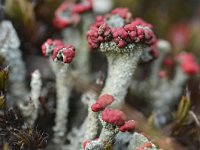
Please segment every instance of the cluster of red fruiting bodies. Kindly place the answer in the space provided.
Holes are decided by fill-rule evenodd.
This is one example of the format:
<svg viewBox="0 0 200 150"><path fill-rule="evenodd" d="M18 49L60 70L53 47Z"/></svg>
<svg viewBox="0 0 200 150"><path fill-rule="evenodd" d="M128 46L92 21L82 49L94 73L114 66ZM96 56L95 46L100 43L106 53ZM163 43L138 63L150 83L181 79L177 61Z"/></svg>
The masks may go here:
<svg viewBox="0 0 200 150"><path fill-rule="evenodd" d="M135 127L135 122L133 120L126 122L125 123L126 117L126 115L121 111L117 109L114 109L110 110L109 108L105 108L109 105L114 101L114 97L113 96L108 94L104 94L91 106L91 108L93 112L97 112L102 111L102 120L106 122L114 125L120 127L120 129L119 130L123 132L128 131L133 131Z"/></svg>
<svg viewBox="0 0 200 150"><path fill-rule="evenodd" d="M91 107L92 111L94 112L98 112L102 111L101 114L101 116L102 120L108 124L110 124L119 128L119 131L124 132L128 131L129 132L133 132L135 128L136 124L134 120L132 120L126 121L126 115L121 111L117 109L110 109L106 107L111 104L114 100L114 98L113 96L108 94L103 94ZM85 143L84 141L84 149L89 142L90 144L90 141L86 141ZM96 140L98 140L97 138Z"/></svg>
<svg viewBox="0 0 200 150"><path fill-rule="evenodd" d="M135 43L135 44L139 43L143 43L151 47L151 46L155 45L156 41L157 41L153 31L152 30L153 26L139 18L137 18L131 22L132 19L130 19L131 17L130 13L127 8L117 8L112 11L111 14L107 15L105 18L101 16L96 17L96 22L92 25L91 25L90 29L87 34L87 37L89 45L91 49L94 49L99 47L101 43L105 42L109 42L113 40L119 48L125 47L128 44ZM125 23L126 23L123 27L111 28L106 22L112 15L118 15L122 18L123 18Z"/></svg>
<svg viewBox="0 0 200 150"><path fill-rule="evenodd" d="M74 46L70 45L66 45L60 40L56 40L48 39L42 46L42 51L45 56L51 55L52 59L54 60L58 60L64 63L71 63L73 59L75 56L75 50Z"/></svg>
<svg viewBox="0 0 200 150"><path fill-rule="evenodd" d="M181 68L183 71L184 72L187 74L191 75L195 74L199 72L199 68L198 64L197 64L195 59L193 55L189 53L182 53L177 56L178 60L180 63Z"/></svg>
<svg viewBox="0 0 200 150"><path fill-rule="evenodd" d="M181 53L176 56L176 61L178 61L178 66L179 64L181 69L185 74L190 75L194 75L198 73L200 69L199 66L196 61L194 56L192 55L194 54L188 53ZM168 68L172 67L174 65L174 61L172 57L168 57L163 61L163 65ZM159 77L162 78L166 78L168 76L166 71L162 70L159 73Z"/></svg>
<svg viewBox="0 0 200 150"><path fill-rule="evenodd" d="M79 22L80 18L80 14L87 12L92 10L92 0L85 0L81 2L76 4L72 3L66 1L61 4L57 10L56 10L54 19L53 20L53 24L56 28L61 29L65 28L73 24L75 24Z"/></svg>
<svg viewBox="0 0 200 150"><path fill-rule="evenodd" d="M178 62L182 71L186 74L190 75L194 75L198 73L200 69L199 66L196 61L195 56L194 58L193 54L189 53L181 53L177 55L176 58L176 59ZM167 57L164 61L163 63L165 65L163 66L170 67L174 65L174 61L173 58L169 57Z"/></svg>

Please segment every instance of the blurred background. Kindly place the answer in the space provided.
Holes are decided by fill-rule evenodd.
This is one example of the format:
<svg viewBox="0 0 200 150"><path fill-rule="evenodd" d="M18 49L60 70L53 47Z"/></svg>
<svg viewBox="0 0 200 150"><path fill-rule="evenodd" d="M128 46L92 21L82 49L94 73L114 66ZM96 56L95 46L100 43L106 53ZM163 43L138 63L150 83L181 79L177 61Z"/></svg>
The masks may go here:
<svg viewBox="0 0 200 150"><path fill-rule="evenodd" d="M128 7L132 13L134 17L140 17L154 26L154 30L158 38L168 40L172 45L171 55L174 55L182 51L187 51L192 53L195 55L198 62L200 65L200 0L127 0L114 0L114 7ZM28 74L34 70L29 66L34 66L36 63L38 67L40 63L40 57L42 57L41 46L48 37L61 37L60 31L55 28L52 24L52 19L53 21L55 11L64 0L3 0L1 3L0 20L7 19L11 20L21 41L21 48L23 56L27 66ZM196 116L200 116L200 78L197 76L190 79L187 85L191 93L191 109L195 112ZM183 146L176 149L183 149L184 145L186 145L188 149L200 149L200 124L198 129L190 132L198 132L197 136L191 138L195 138L191 143L189 136L185 138L177 138ZM127 101L131 104L132 95L131 94L127 96ZM188 128L181 130L183 136L184 133ZM79 0L66 0L73 2L79 2ZM163 140L160 144L165 145L166 141L162 144ZM163 131L167 134L167 129ZM99 67L94 69L99 70ZM149 128L145 129L149 131Z"/></svg>
<svg viewBox="0 0 200 150"><path fill-rule="evenodd" d="M141 17L146 21L154 25L154 30L158 38L164 39L169 41L172 45L172 53L176 54L177 53L182 51L186 51L191 52L196 56L199 63L200 59L200 16L200 0L167 0L163 1L157 0L152 1L144 0L113 0L114 4L113 8L114 7L128 7L132 13L134 17ZM30 55L42 55L41 48L42 43L48 38L53 36L56 37L61 37L61 32L53 27L52 22L54 15L55 11L58 7L64 0L2 0L3 7L1 10L1 19L7 19L11 20L20 38L21 42L21 49L23 52L23 56ZM192 95L195 95L195 104L197 104L199 99L197 96L199 91L198 84L198 79L194 80L195 85L193 86L195 90L193 90ZM66 0L72 2L80 2L80 0ZM25 60L28 57L24 57Z"/></svg>
<svg viewBox="0 0 200 150"><path fill-rule="evenodd" d="M114 0L114 7L128 7L133 14L133 17L140 17L154 25L156 34L159 38L168 39L174 46L174 50L178 51L184 50L196 52L194 53L198 55L199 47L198 41L200 16L200 0L167 0L163 1L155 0L150 2L146 0ZM53 28L51 23L56 9L63 0L4 0L3 2L5 11L4 18L10 19L14 24L16 28L21 39L27 42L21 46L25 47L29 46L25 52L29 51L31 52L34 47L29 48L30 43L40 46L44 39L45 39L56 32ZM77 2L80 0L66 0L73 2Z"/></svg>

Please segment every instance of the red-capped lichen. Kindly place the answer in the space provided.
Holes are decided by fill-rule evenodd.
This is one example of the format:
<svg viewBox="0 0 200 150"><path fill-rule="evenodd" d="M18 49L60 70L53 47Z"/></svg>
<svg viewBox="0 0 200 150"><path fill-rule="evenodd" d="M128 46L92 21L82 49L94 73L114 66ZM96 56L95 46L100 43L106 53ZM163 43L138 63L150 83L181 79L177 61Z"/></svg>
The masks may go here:
<svg viewBox="0 0 200 150"><path fill-rule="evenodd" d="M73 59L75 56L75 48L71 45L60 45L56 47L53 52L52 57L53 60L60 61L64 63L71 63Z"/></svg>
<svg viewBox="0 0 200 150"><path fill-rule="evenodd" d="M111 28L109 25L109 21L112 16L117 14L124 19L124 18L127 14L129 12L127 8L117 8L110 13L112 14L106 15L110 17L98 17L93 25L91 25L90 29L87 34L88 43L90 48L94 49L99 47L101 43L109 42L113 40L119 48L123 48L130 44L134 43L135 44L141 43L145 44L150 47L156 44L156 36L155 36L153 31L152 30L153 26L139 18L137 18L130 23L126 23L125 19L124 21L124 25L119 27ZM101 30L101 34L98 33L99 29Z"/></svg>
<svg viewBox="0 0 200 150"><path fill-rule="evenodd" d="M181 53L183 54L179 54L177 57L177 58L180 63L181 69L182 69L184 73L191 75L193 75L199 72L199 68L198 64L197 64L195 59L193 55L189 53Z"/></svg>
<svg viewBox="0 0 200 150"><path fill-rule="evenodd" d="M110 110L109 108L105 108L103 112L102 113L102 120L105 122L112 124L116 126L121 126L125 124L126 116L123 112L117 109Z"/></svg>
<svg viewBox="0 0 200 150"><path fill-rule="evenodd" d="M163 62L163 65L166 67L170 67L174 65L174 61L172 57L166 57Z"/></svg>
<svg viewBox="0 0 200 150"><path fill-rule="evenodd" d="M83 0L83 1L79 3L74 5L72 8L72 13L78 13L76 14L84 13L88 11L91 11L92 9L92 0Z"/></svg>
<svg viewBox="0 0 200 150"><path fill-rule="evenodd" d="M91 106L92 111L97 112L104 109L105 107L109 105L114 101L114 97L113 96L108 94L105 94L101 96L96 102L96 103Z"/></svg>
<svg viewBox="0 0 200 150"><path fill-rule="evenodd" d="M71 6L72 8L73 4L68 2L63 2L57 9L55 12L55 15L53 20L53 24L56 28L61 29L62 29L72 24L73 16L71 10ZM64 14L66 15L63 15Z"/></svg>
<svg viewBox="0 0 200 150"><path fill-rule="evenodd" d="M62 29L67 27L73 24L78 24L80 22L81 14L92 10L92 0L85 0L81 2L76 4L68 2L63 2L58 8L55 13L53 21L53 25L58 29Z"/></svg>
<svg viewBox="0 0 200 150"><path fill-rule="evenodd" d="M163 70L159 71L159 77L162 78L166 78L167 76L167 72Z"/></svg>
<svg viewBox="0 0 200 150"><path fill-rule="evenodd" d="M50 55L53 51L55 47L62 45L63 45L63 42L61 40L55 39L56 40L51 39L47 39L45 43L44 41L44 43L41 47L43 55L46 56Z"/></svg>
<svg viewBox="0 0 200 150"><path fill-rule="evenodd" d="M129 15L127 14L130 13L128 8L118 8L114 9L111 13L111 14L116 15L116 14L125 19L127 19L125 18Z"/></svg>
<svg viewBox="0 0 200 150"><path fill-rule="evenodd" d="M136 124L134 120L130 120L126 122L125 123L123 126L121 126L119 130L122 132L127 132L125 131L132 132L136 129L135 128Z"/></svg>

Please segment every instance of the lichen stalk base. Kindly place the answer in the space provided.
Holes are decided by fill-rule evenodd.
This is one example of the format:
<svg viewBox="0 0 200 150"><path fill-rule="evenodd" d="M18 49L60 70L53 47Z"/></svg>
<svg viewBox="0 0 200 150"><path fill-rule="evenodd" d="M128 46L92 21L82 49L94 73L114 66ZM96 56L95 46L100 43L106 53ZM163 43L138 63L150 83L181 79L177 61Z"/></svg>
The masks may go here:
<svg viewBox="0 0 200 150"><path fill-rule="evenodd" d="M67 130L66 126L67 124L67 118L69 110L68 106L69 104L69 99L71 91L71 87L68 85L67 80L69 68L69 64L64 64L60 70L56 75L56 80L57 98L57 103L56 112L55 125L53 129L54 131L54 142L57 143L62 143L64 139L63 138ZM60 62L56 62L54 63L58 63Z"/></svg>
<svg viewBox="0 0 200 150"><path fill-rule="evenodd" d="M98 113L92 111L91 109L91 105L89 105L88 110L88 117L85 119L87 119L87 123L86 128L85 135L84 139L87 140L92 140L96 138L98 133L99 125L98 126L99 122L98 117Z"/></svg>
<svg viewBox="0 0 200 150"><path fill-rule="evenodd" d="M103 126L103 127L99 138L104 142L106 142L112 144L113 144L114 140L114 139L116 135L119 131L120 130L116 127L110 124L106 124L104 121Z"/></svg>
<svg viewBox="0 0 200 150"><path fill-rule="evenodd" d="M119 108L123 102L125 97L127 93L128 88L130 84L130 82L136 68L138 62L143 51L143 46L141 45L137 45L139 46L134 46L132 50L131 48L130 51L126 53L118 53L116 52L115 54L111 53L109 53L109 50L105 49L101 49L101 51L105 51L106 57L107 55L108 65L108 73L106 81L105 86L102 91L101 95L106 94L106 93L114 96L114 97L116 101L112 104L113 107L117 107ZM103 46L104 48L107 46Z"/></svg>

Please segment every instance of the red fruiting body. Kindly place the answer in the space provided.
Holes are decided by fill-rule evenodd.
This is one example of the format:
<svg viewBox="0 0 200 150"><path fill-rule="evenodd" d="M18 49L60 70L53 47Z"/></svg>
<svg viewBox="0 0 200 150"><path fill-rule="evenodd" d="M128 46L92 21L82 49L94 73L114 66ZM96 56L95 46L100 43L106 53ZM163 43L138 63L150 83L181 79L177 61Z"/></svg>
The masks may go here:
<svg viewBox="0 0 200 150"><path fill-rule="evenodd" d="M134 120L129 120L131 121L127 121L123 126L121 126L119 130L122 132L127 132L125 131L132 132L136 129L135 128L136 124Z"/></svg>
<svg viewBox="0 0 200 150"><path fill-rule="evenodd" d="M143 19L139 18L135 18L133 23L135 27L136 26L146 26L150 28L151 29L153 29L153 26L150 24L144 21Z"/></svg>
<svg viewBox="0 0 200 150"><path fill-rule="evenodd" d="M84 0L83 2L76 4L72 7L72 13L79 13L77 14L82 13L89 11L93 10L92 9L92 0Z"/></svg>
<svg viewBox="0 0 200 150"><path fill-rule="evenodd" d="M116 126L123 126L125 124L126 116L123 112L117 109L109 110L111 109L105 108L103 112L102 113L102 120L108 123L112 124Z"/></svg>
<svg viewBox="0 0 200 150"><path fill-rule="evenodd" d="M88 11L92 10L92 0L85 0L82 2L77 4L73 4L68 2L63 2L58 8L55 13L55 16L53 20L53 24L56 28L61 29L65 28L73 24L78 24L80 21L80 14L85 12Z"/></svg>
<svg viewBox="0 0 200 150"><path fill-rule="evenodd" d="M143 150L148 149L146 148L152 149L152 144L150 142L146 142L136 150Z"/></svg>
<svg viewBox="0 0 200 150"><path fill-rule="evenodd" d="M165 58L163 62L164 66L169 67L170 67L174 64L174 60L170 57L166 57L168 58Z"/></svg>
<svg viewBox="0 0 200 150"><path fill-rule="evenodd" d="M181 69L182 69L184 73L191 75L193 75L199 72L199 68L198 64L197 64L195 59L193 55L189 53L181 53L183 54L179 54L177 57L180 63L181 67Z"/></svg>
<svg viewBox="0 0 200 150"><path fill-rule="evenodd" d="M184 72L190 75L193 75L199 72L199 68L197 64L193 63L190 63L186 64L188 63L184 63L182 64L181 65L181 66Z"/></svg>
<svg viewBox="0 0 200 150"><path fill-rule="evenodd" d="M189 53L182 53L177 56L178 60L182 63L187 62L193 62L195 60L193 55Z"/></svg>
<svg viewBox="0 0 200 150"><path fill-rule="evenodd" d="M52 39L48 39L44 44L43 43L41 47L43 55L46 56L47 55L46 48L47 50L47 46L51 46L53 43Z"/></svg>
<svg viewBox="0 0 200 150"><path fill-rule="evenodd" d="M114 41L119 48L122 48L132 43L138 44L136 43L143 43L149 46L150 47L155 47L156 41L156 37L153 32L152 30L153 26L150 24L145 22L141 19L137 18L131 23L126 23L123 27L113 28L109 27L107 23L112 15L117 14L123 18L129 13L130 13L127 8L121 9L123 8L117 8L111 12L111 16L103 18L104 17L99 16L96 18L96 22L92 25L91 24L90 29L87 34L88 43L90 48L94 49L99 47L101 43L108 42L112 40ZM155 52L155 49L152 51ZM156 52L155 55L157 54Z"/></svg>
<svg viewBox="0 0 200 150"><path fill-rule="evenodd" d="M96 103L91 106L92 111L97 112L104 109L105 107L109 105L114 101L114 97L113 96L108 94L105 94L103 95L98 99Z"/></svg>
<svg viewBox="0 0 200 150"><path fill-rule="evenodd" d="M55 40L49 39L45 42L44 43L41 47L43 55L46 56L47 56L52 53L53 49L58 46L63 45L63 42L60 40L55 39L57 40Z"/></svg>
<svg viewBox="0 0 200 150"><path fill-rule="evenodd" d="M155 35L152 30L148 29L144 28L146 29L142 28L144 29L144 34L145 44L150 45L148 46L155 45L157 41L157 40L155 36Z"/></svg>
<svg viewBox="0 0 200 150"><path fill-rule="evenodd" d="M127 8L117 8L115 9L110 13L115 15L116 14L117 14L121 17L125 19L127 17L127 13L129 13L129 9Z"/></svg>
<svg viewBox="0 0 200 150"><path fill-rule="evenodd" d="M67 10L71 9L69 8L73 6L73 4L65 1L65 2L62 3L58 8L55 13L57 15L59 15Z"/></svg>
<svg viewBox="0 0 200 150"><path fill-rule="evenodd" d="M144 32L143 28L138 28L137 31L137 38L136 42L143 42L144 40Z"/></svg>
<svg viewBox="0 0 200 150"><path fill-rule="evenodd" d="M124 26L124 28L127 32L129 37L128 36L129 40L128 38L129 42L136 40L137 36L137 30L136 26L133 25L135 24L130 23L132 24L128 24Z"/></svg>
<svg viewBox="0 0 200 150"><path fill-rule="evenodd" d="M99 42L103 42L107 40L109 40L109 38L111 34L111 30L109 26L105 23L101 25L98 29L98 36L99 34L98 40L100 36L101 38L102 36L103 40L99 40Z"/></svg>
<svg viewBox="0 0 200 150"><path fill-rule="evenodd" d="M159 77L162 78L166 78L167 76L167 75L166 71L162 70L159 72Z"/></svg>
<svg viewBox="0 0 200 150"><path fill-rule="evenodd" d="M62 29L67 27L72 23L70 19L69 21L69 17L68 19L66 18L64 19L60 16L55 16L52 23L54 24L52 25L58 29Z"/></svg>
<svg viewBox="0 0 200 150"><path fill-rule="evenodd" d="M87 144L91 142L89 141L84 141L83 144L83 148L85 149Z"/></svg>
<svg viewBox="0 0 200 150"><path fill-rule="evenodd" d="M73 7L76 6L71 3L67 2L63 2L56 11L55 14L55 16L53 20L53 25L58 29L62 29L67 27L73 24L78 24L79 21L80 23L80 17L78 13L73 13Z"/></svg>
<svg viewBox="0 0 200 150"><path fill-rule="evenodd" d="M96 25L94 26L97 28L99 28L102 24L102 23L106 22L105 21L104 17L100 16L98 16L96 17L96 21L92 26Z"/></svg>
<svg viewBox="0 0 200 150"><path fill-rule="evenodd" d="M56 46L63 45L64 44L61 40L55 39L54 41L53 39L53 44Z"/></svg>
<svg viewBox="0 0 200 150"><path fill-rule="evenodd" d="M150 53L153 58L158 58L160 54L158 50L157 52L157 48L156 50L155 45L153 45L150 50Z"/></svg>
<svg viewBox="0 0 200 150"><path fill-rule="evenodd" d="M120 27L118 28L114 28L112 29L113 37L113 38L115 42L119 48L126 46L126 39L128 38L128 34L124 28Z"/></svg>
<svg viewBox="0 0 200 150"><path fill-rule="evenodd" d="M90 26L92 27L89 28L93 29L87 32L87 35L89 46L91 49L98 48L100 44L100 43L105 42L110 40L112 33L110 32L112 32L109 26L107 25L102 17L97 17L96 19L96 23Z"/></svg>
<svg viewBox="0 0 200 150"><path fill-rule="evenodd" d="M71 63L73 59L75 56L75 48L71 45L60 45L56 47L53 52L52 57L53 60L58 60L63 62L64 63Z"/></svg>
<svg viewBox="0 0 200 150"><path fill-rule="evenodd" d="M93 49L98 48L100 43L98 41L98 30L97 29L93 29L91 32L91 30L87 32L87 38L90 49Z"/></svg>
<svg viewBox="0 0 200 150"><path fill-rule="evenodd" d="M71 10L72 4L68 2L63 2L58 8L55 13L55 16L53 20L53 24L56 28L61 29L62 29L72 24L72 22L71 15L72 17ZM65 17L61 14L65 13L66 14Z"/></svg>

